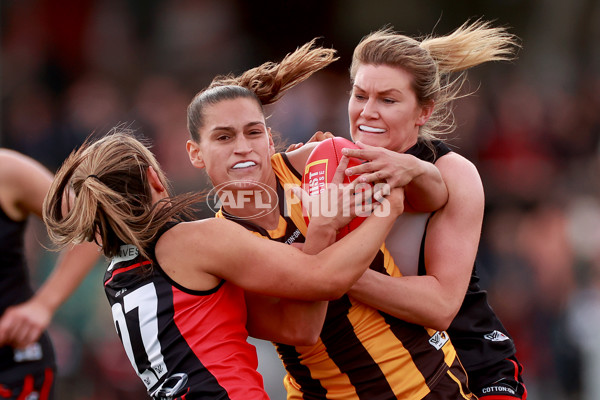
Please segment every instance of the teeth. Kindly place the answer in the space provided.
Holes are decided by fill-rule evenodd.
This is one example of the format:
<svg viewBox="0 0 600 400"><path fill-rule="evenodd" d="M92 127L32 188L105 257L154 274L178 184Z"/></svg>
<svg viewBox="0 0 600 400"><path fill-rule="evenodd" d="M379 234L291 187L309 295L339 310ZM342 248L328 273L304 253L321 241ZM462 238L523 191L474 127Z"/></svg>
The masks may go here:
<svg viewBox="0 0 600 400"><path fill-rule="evenodd" d="M257 165L253 162L251 161L247 161L245 162L238 163L233 166L234 170L235 169L245 168Z"/></svg>
<svg viewBox="0 0 600 400"><path fill-rule="evenodd" d="M375 128L364 125L360 125L359 128L360 130L372 133L384 133L385 131L385 129Z"/></svg>

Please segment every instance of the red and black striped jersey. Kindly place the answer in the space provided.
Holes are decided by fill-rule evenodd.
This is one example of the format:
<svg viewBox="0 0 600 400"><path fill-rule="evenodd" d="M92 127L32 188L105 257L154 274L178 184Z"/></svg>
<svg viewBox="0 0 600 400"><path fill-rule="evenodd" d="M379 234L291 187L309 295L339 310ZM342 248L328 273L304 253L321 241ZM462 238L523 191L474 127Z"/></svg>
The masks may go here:
<svg viewBox="0 0 600 400"><path fill-rule="evenodd" d="M269 398L264 390L262 377L257 371L258 364L256 350L247 340L245 299L242 289L224 280L212 290L204 291L190 290L170 279L157 264L141 258L134 246L126 245L121 247L121 254L112 260L106 272L104 280L105 291L111 306L115 327L133 367L151 395L167 378L179 374L187 375L187 382L182 394L176 399L257 399L264 400Z"/></svg>

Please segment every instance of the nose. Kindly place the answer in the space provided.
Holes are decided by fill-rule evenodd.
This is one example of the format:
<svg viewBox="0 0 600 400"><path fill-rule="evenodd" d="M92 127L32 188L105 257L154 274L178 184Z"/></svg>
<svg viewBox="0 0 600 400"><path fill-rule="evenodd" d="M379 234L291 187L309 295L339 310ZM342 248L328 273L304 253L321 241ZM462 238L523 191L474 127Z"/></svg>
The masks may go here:
<svg viewBox="0 0 600 400"><path fill-rule="evenodd" d="M236 135L236 137L234 151L237 154L246 154L251 152L252 150L249 139L244 135Z"/></svg>
<svg viewBox="0 0 600 400"><path fill-rule="evenodd" d="M361 112L361 116L367 119L371 119L376 118L378 117L378 113L376 105L374 99L369 98L366 102L365 102Z"/></svg>

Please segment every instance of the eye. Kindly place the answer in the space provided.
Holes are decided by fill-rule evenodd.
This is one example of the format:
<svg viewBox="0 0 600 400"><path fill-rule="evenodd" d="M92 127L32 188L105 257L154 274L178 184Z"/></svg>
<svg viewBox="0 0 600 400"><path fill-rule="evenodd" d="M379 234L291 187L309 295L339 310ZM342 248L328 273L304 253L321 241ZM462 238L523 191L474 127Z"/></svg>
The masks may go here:
<svg viewBox="0 0 600 400"><path fill-rule="evenodd" d="M385 104L392 104L396 103L396 100L391 98L384 98L383 101Z"/></svg>
<svg viewBox="0 0 600 400"><path fill-rule="evenodd" d="M355 99L359 101L363 101L366 100L366 96L365 96L361 94L354 94Z"/></svg>
<svg viewBox="0 0 600 400"><path fill-rule="evenodd" d="M231 138L231 136L230 135L222 134L220 136L219 134L216 138L217 141L225 141Z"/></svg>

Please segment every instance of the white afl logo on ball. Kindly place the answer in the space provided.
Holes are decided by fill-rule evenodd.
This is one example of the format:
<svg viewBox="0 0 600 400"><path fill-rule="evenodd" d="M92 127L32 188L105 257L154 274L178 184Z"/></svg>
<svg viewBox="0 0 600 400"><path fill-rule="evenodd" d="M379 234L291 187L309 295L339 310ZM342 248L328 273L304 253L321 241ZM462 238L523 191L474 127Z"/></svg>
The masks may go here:
<svg viewBox="0 0 600 400"><path fill-rule="evenodd" d="M279 203L278 197L276 191L266 184L257 181L239 180L224 183L214 187L209 192L206 199L207 205L211 211L216 212L222 207L232 211L248 208L257 210L254 214L241 217L229 213L228 216L234 219L251 219L261 217L267 215L275 210Z"/></svg>

